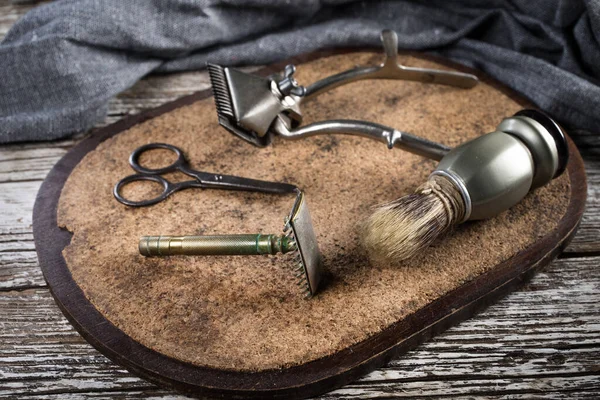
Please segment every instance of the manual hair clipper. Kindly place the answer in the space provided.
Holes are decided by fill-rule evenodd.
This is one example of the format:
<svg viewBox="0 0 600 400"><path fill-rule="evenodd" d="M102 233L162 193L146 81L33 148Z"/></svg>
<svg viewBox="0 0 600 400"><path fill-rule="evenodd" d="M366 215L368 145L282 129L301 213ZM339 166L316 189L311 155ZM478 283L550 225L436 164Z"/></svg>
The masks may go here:
<svg viewBox="0 0 600 400"><path fill-rule="evenodd" d="M293 140L321 134L347 134L363 136L384 142L389 148L398 147L416 154L438 160L450 149L446 146L373 122L354 120L329 120L301 126L302 118L301 105L308 99L335 88L358 80L375 79L406 80L447 85L462 88L471 88L479 82L475 75L457 72L408 67L399 64L397 58L398 42L396 32L384 29L381 36L386 55L384 63L379 66L355 68L323 79L305 88L299 85L294 78L295 66L288 64L282 76L261 77L234 69L213 64L207 64L215 100L219 122L227 130L254 145L264 147L270 143L274 135Z"/></svg>

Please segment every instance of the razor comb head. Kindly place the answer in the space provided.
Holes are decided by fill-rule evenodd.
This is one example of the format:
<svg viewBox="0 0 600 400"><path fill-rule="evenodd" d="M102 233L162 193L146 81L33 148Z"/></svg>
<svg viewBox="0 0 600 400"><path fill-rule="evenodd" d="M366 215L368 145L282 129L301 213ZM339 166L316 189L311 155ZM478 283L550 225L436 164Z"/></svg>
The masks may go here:
<svg viewBox="0 0 600 400"><path fill-rule="evenodd" d="M233 134L258 147L264 147L270 144L271 138L267 131L277 114L279 103L271 92L268 79L245 73L237 70L208 63L207 68L209 75L220 125ZM277 109L277 111L264 112L266 103L268 105L267 109Z"/></svg>
<svg viewBox="0 0 600 400"><path fill-rule="evenodd" d="M305 294L306 297L312 297L317 291L321 279L323 267L321 254L318 247L316 236L313 229L311 217L308 208L303 192L299 191L295 202L287 221L286 228L293 236L295 240L297 249L294 269L295 275L298 279L297 284Z"/></svg>

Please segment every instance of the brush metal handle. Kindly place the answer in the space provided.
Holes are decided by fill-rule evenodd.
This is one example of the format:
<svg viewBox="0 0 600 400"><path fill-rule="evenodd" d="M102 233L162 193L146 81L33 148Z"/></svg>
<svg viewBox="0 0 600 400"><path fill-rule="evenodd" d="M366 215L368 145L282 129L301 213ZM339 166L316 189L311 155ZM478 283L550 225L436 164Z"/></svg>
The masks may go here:
<svg viewBox="0 0 600 400"><path fill-rule="evenodd" d="M182 255L254 255L286 253L296 248L293 240L284 235L266 234L236 234L234 235L190 236L141 236L139 243L139 250L140 254L148 257L157 256Z"/></svg>

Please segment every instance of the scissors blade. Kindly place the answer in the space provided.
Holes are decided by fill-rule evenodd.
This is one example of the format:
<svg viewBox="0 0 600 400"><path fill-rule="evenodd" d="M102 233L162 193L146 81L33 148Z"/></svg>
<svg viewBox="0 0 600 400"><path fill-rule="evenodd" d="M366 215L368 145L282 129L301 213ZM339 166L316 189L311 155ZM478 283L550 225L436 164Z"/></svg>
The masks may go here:
<svg viewBox="0 0 600 400"><path fill-rule="evenodd" d="M294 192L298 189L296 185L285 183L259 180L228 175L214 174L206 174L206 176L198 177L196 178L202 183L203 187L210 188L230 190L249 191L271 193L279 193L281 194Z"/></svg>

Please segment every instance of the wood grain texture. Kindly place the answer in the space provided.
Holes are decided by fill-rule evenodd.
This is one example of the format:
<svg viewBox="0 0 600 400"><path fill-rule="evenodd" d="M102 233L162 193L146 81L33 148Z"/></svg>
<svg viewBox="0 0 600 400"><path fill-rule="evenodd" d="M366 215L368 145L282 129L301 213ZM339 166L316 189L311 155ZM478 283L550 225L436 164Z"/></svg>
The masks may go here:
<svg viewBox="0 0 600 400"><path fill-rule="evenodd" d="M600 390L600 281L598 276L600 248L600 137L587 132L570 132L584 158L588 180L588 203L578 233L561 258L536 275L529 284L476 316L354 383L321 398L326 399L427 397L434 398L596 399ZM76 333L59 311L46 288L33 248L31 214L36 193L49 168L27 168L27 159L52 158L56 161L79 140L75 139L48 143L27 143L0 147L0 170L6 173L0 181L0 398L77 399L150 398L181 399L185 397L155 387L121 369L96 351ZM159 104L165 90L163 103L179 96L177 89L192 92L207 88L207 78L203 71L169 76L150 77L154 93L138 84L112 102L105 125L133 112ZM34 5L35 1L0 1L0 38L19 17ZM11 164L24 159L24 164Z"/></svg>

